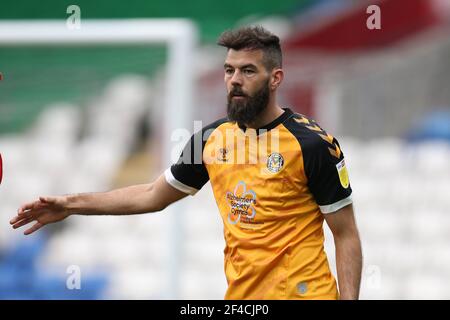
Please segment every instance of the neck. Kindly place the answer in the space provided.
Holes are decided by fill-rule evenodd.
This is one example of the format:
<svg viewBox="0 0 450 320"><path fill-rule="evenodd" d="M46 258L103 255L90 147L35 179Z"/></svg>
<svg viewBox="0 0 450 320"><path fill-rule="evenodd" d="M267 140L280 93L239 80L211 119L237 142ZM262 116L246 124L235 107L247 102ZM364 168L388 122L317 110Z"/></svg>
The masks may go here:
<svg viewBox="0 0 450 320"><path fill-rule="evenodd" d="M270 98L267 108L263 111L261 113L255 120L250 123L246 123L245 126L248 128L258 129L270 123L280 116L282 113L283 115L284 110L271 99Z"/></svg>

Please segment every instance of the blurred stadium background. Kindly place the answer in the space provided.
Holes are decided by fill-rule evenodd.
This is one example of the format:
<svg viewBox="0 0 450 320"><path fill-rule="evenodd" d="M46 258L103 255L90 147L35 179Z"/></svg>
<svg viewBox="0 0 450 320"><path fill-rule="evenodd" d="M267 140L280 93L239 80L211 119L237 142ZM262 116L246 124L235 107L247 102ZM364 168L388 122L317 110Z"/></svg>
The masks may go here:
<svg viewBox="0 0 450 320"><path fill-rule="evenodd" d="M86 18L187 18L197 27L198 39L192 62L194 72L192 120L201 120L205 124L225 115L225 92L222 67L225 51L214 44L222 30L246 24L262 24L283 38L286 78L282 87L280 103L312 117L339 139L347 159L357 218L363 244L364 264L361 295L362 299L450 299L450 99L450 2L446 0L336 0L230 1L210 3L206 0L192 2L131 0L127 1L47 1L1 0L0 22L10 20L67 19L66 8L73 3L81 8L81 29ZM0 44L0 70L5 78L0 83L0 151L4 160L4 178L0 190L0 299L222 299L226 288L223 266L223 247L222 225L209 184L194 197L190 197L160 213L128 217L72 217L59 224L48 226L28 238L11 229L8 222L21 204L42 195L99 191L154 180L166 166L162 149L173 142L163 134L165 100L178 92L166 92L168 49L162 45L84 46L15 46ZM381 30L368 30L366 7L375 3L381 7ZM66 281L71 276L70 265L81 269L81 290L67 290ZM333 270L335 263L333 241L326 226L326 247Z"/></svg>

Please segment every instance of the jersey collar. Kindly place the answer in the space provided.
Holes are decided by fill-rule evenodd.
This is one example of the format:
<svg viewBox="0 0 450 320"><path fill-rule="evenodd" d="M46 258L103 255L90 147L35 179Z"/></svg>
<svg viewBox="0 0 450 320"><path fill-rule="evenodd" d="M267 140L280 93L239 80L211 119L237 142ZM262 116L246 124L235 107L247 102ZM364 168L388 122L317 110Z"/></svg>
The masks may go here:
<svg viewBox="0 0 450 320"><path fill-rule="evenodd" d="M289 118L294 114L292 110L289 108L282 108L284 111L280 116L271 122L264 126L257 129L257 136L261 133L266 132L273 129L285 121ZM242 124L238 124L239 128L245 132L246 132L247 128L246 126Z"/></svg>

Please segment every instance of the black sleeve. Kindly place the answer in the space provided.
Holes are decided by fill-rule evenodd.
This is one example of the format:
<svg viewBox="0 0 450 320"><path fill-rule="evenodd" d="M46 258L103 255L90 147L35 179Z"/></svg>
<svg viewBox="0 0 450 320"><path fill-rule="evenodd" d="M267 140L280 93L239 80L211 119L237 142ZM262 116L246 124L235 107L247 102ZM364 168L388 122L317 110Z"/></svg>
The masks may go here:
<svg viewBox="0 0 450 320"><path fill-rule="evenodd" d="M226 121L226 119L221 119L217 121L203 128L203 129L192 135L190 139L185 146L177 162L165 171L166 181L180 191L193 195L205 185L209 180L209 176L203 161L203 150L207 140L214 129L222 123Z"/></svg>
<svg viewBox="0 0 450 320"><path fill-rule="evenodd" d="M343 153L337 140L333 137L323 132L322 137L319 135L314 135L305 149L303 153L305 174L308 180L308 185L322 213L329 213L334 212L351 203L351 196L352 190L349 181Z"/></svg>

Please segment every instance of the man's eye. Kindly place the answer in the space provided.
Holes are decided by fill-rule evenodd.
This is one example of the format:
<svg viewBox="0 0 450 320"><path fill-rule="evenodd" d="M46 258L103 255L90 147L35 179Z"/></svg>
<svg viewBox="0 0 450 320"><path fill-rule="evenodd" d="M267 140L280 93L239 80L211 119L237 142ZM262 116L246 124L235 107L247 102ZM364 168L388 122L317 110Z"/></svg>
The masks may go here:
<svg viewBox="0 0 450 320"><path fill-rule="evenodd" d="M233 69L225 69L225 73L229 75L233 73Z"/></svg>
<svg viewBox="0 0 450 320"><path fill-rule="evenodd" d="M251 75L255 73L254 70L249 69L245 69L244 71L243 69L244 74L249 75Z"/></svg>

